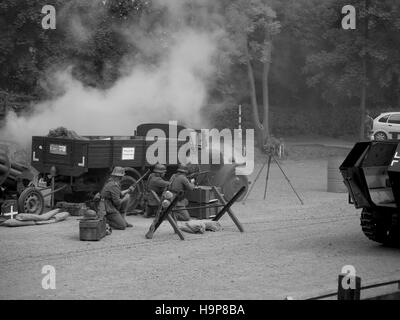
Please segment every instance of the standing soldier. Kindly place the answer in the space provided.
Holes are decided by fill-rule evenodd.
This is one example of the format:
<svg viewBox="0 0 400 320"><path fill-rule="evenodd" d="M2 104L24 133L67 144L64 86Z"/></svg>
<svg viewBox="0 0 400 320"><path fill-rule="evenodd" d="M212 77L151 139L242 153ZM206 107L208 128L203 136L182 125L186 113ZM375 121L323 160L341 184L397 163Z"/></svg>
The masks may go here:
<svg viewBox="0 0 400 320"><path fill-rule="evenodd" d="M195 185L189 181L187 177L188 172L188 168L185 164L180 164L178 168L177 173L172 176L170 180L170 185L167 189L180 197L175 207L177 211L175 215L178 221L186 221L190 220L190 216L188 211L186 208L188 201L185 196L186 192L195 188ZM182 196L179 196L181 192Z"/></svg>
<svg viewBox="0 0 400 320"><path fill-rule="evenodd" d="M125 169L121 167L115 167L112 173L110 179L106 183L103 188L100 194L101 200L104 204L105 217L109 225L114 229L123 230L128 227L132 227L133 226L126 221L125 214L120 214L129 199L129 195L128 193L134 190L134 186L132 186L126 190L121 191L121 187L120 183L121 179L125 174Z"/></svg>
<svg viewBox="0 0 400 320"><path fill-rule="evenodd" d="M147 199L146 210L144 217L147 218L151 217L155 215L159 206L158 202L150 191L154 191L161 199L162 194L164 190L169 184L169 182L164 180L163 178L166 172L166 167L161 164L156 164L152 174L149 177L147 182L146 199Z"/></svg>

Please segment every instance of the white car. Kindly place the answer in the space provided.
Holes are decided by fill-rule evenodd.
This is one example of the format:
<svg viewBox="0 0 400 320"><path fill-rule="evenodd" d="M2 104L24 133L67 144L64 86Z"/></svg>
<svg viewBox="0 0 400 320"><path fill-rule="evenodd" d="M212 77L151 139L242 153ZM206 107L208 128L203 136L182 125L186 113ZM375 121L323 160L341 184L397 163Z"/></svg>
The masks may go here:
<svg viewBox="0 0 400 320"><path fill-rule="evenodd" d="M373 120L373 126L370 138L373 140L380 140L380 141L384 140L393 139L395 140L400 139L400 112L390 112L386 113L381 114Z"/></svg>

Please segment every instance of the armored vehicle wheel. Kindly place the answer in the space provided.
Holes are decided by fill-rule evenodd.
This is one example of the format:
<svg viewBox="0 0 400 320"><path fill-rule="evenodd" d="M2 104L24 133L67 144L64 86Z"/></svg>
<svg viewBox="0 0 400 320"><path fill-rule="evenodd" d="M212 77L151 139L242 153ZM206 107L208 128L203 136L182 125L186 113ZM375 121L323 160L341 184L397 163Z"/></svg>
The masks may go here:
<svg viewBox="0 0 400 320"><path fill-rule="evenodd" d="M388 246L399 246L400 244L399 240L399 236L395 234L391 228L386 225L380 220L376 218L373 214L365 209L363 209L360 220L363 233L371 240L382 244Z"/></svg>
<svg viewBox="0 0 400 320"><path fill-rule="evenodd" d="M40 191L33 187L29 187L24 190L21 194L18 199L18 204L19 212L35 214L39 215L43 213L44 207L44 200L43 196Z"/></svg>

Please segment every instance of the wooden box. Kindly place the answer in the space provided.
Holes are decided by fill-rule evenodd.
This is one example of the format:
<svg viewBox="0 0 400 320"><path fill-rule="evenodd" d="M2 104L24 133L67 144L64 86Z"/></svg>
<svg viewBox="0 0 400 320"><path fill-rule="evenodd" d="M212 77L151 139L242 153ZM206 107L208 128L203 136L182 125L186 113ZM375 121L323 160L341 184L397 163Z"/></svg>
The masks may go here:
<svg viewBox="0 0 400 320"><path fill-rule="evenodd" d="M204 208L188 209L191 207L197 207L206 205L210 205L210 206L219 204L218 203L218 202L211 204L202 203L202 204L197 203L193 202L189 202L189 203L188 207L187 205L188 211L191 217L199 219L208 219L212 216L214 216L218 213L218 208Z"/></svg>
<svg viewBox="0 0 400 320"><path fill-rule="evenodd" d="M210 200L214 198L214 194L211 186L200 186L194 190L186 192L186 196L189 202L193 202L199 204L205 204L209 202Z"/></svg>
<svg viewBox="0 0 400 320"><path fill-rule="evenodd" d="M80 240L85 241L97 241L102 239L106 234L106 223L104 219L98 219L88 220L84 219L79 222L80 236Z"/></svg>

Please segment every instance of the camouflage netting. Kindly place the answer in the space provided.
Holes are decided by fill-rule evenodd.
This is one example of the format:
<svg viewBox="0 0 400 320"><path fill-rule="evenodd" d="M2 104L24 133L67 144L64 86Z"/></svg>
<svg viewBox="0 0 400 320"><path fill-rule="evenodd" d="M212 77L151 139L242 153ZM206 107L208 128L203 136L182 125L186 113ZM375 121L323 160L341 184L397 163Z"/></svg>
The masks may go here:
<svg viewBox="0 0 400 320"><path fill-rule="evenodd" d="M74 131L72 130L68 130L67 128L63 127L57 127L59 128L49 130L47 137L64 138L78 140L89 140L88 138L80 136Z"/></svg>

